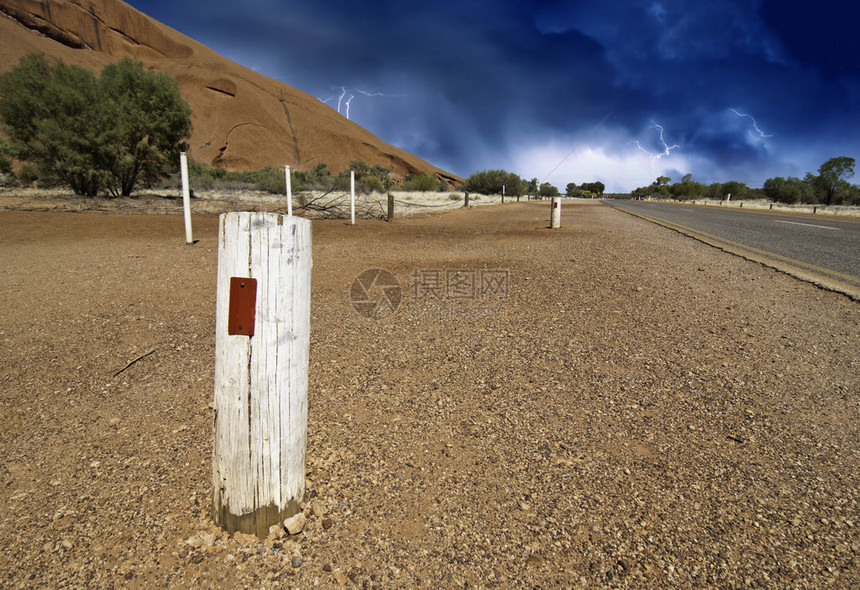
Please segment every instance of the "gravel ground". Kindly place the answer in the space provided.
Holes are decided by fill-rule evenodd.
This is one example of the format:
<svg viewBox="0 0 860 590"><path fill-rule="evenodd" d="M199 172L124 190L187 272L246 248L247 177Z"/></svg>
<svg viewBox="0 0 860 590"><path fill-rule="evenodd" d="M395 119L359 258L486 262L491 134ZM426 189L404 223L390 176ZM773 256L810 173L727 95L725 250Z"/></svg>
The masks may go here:
<svg viewBox="0 0 860 590"><path fill-rule="evenodd" d="M184 246L182 216L0 211L0 417L0 587L9 588L581 588L603 587L860 588L860 432L860 304L593 202L564 204L563 228L548 230L548 204L509 204L394 222L314 221L314 263L305 528L296 536L277 530L266 539L222 533L211 521L211 476L216 216L195 216L196 246ZM350 283L362 270L377 266L395 273L404 288L398 312L377 322L360 317L349 303ZM436 291L439 278L451 278L447 290Z"/></svg>

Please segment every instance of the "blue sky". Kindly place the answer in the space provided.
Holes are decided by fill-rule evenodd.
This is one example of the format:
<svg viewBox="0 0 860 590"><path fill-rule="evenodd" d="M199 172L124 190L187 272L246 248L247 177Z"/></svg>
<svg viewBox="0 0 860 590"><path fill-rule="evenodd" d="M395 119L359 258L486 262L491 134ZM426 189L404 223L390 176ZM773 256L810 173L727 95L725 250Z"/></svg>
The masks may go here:
<svg viewBox="0 0 860 590"><path fill-rule="evenodd" d="M558 186L600 180L612 191L629 191L664 174L678 181L687 172L702 183L737 180L756 186L773 176L803 176L833 156L860 157L860 52L855 23L845 2L780 0L646 1L603 1L383 0L248 0L241 2L131 0L130 5L241 64L307 92L385 140L463 177L482 169L502 168Z"/></svg>

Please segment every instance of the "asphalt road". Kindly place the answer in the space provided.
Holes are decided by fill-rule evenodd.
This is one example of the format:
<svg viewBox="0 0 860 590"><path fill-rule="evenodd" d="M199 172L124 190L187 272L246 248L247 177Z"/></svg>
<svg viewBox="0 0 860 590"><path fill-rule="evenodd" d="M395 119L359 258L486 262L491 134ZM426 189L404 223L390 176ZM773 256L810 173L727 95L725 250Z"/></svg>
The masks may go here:
<svg viewBox="0 0 860 590"><path fill-rule="evenodd" d="M725 250L779 269L797 277L846 294L860 300L860 221L837 219L831 217L790 215L758 210L728 209L682 204L611 200L605 203Z"/></svg>

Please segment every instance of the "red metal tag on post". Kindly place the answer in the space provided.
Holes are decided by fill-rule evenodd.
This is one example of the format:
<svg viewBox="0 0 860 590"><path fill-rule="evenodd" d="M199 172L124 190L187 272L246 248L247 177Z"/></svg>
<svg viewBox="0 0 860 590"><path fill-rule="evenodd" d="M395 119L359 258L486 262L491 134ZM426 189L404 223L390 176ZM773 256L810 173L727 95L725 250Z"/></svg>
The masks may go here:
<svg viewBox="0 0 860 590"><path fill-rule="evenodd" d="M257 280L252 278L231 277L228 314L228 335L244 335L253 336L256 312L256 302Z"/></svg>

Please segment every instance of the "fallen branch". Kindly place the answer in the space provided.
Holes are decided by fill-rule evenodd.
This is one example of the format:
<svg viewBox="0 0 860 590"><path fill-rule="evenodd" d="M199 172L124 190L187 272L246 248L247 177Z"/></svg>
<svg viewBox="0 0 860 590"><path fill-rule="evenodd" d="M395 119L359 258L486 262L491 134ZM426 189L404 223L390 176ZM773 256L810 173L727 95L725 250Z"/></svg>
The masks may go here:
<svg viewBox="0 0 860 590"><path fill-rule="evenodd" d="M120 370L113 374L113 378L114 377L118 376L134 364L146 357L154 353L157 349L151 349L129 362Z"/></svg>
<svg viewBox="0 0 860 590"><path fill-rule="evenodd" d="M295 209L315 213L319 218L338 219L348 219L350 215L350 196L341 192L336 192L335 189L330 189L322 194L310 197L306 194L299 194L299 204ZM373 218L383 216L385 213L380 202L365 202L359 194L355 204L355 215L360 218Z"/></svg>

